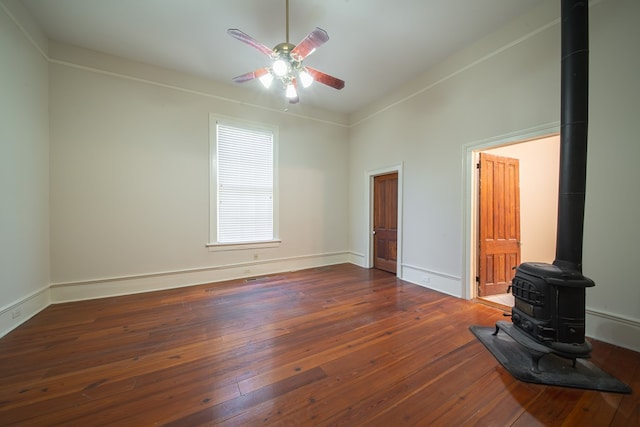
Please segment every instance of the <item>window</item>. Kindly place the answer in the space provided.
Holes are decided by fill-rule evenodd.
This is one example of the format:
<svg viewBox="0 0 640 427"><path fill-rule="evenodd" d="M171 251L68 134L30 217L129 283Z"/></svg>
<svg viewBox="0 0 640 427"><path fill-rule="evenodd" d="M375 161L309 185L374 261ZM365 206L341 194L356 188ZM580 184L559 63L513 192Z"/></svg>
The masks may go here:
<svg viewBox="0 0 640 427"><path fill-rule="evenodd" d="M276 173L275 160L277 131L273 128L219 119L212 119L211 180L211 245L249 244L276 241L275 212L276 191L275 180Z"/></svg>

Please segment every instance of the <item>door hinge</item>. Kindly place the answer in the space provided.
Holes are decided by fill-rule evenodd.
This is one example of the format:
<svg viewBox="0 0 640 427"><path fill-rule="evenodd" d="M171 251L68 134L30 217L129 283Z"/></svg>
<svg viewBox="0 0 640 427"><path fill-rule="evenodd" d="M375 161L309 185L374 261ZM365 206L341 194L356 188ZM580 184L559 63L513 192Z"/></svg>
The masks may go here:
<svg viewBox="0 0 640 427"><path fill-rule="evenodd" d="M478 284L480 281L480 277L478 276L476 276L475 279Z"/></svg>
<svg viewBox="0 0 640 427"><path fill-rule="evenodd" d="M479 161L476 166L477 169L480 169L481 168L480 163Z"/></svg>

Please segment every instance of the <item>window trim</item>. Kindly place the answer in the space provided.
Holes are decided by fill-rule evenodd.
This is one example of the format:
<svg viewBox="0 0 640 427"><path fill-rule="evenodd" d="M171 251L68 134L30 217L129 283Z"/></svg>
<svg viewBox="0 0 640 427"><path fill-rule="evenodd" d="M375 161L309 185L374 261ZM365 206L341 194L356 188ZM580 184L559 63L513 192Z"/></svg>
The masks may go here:
<svg viewBox="0 0 640 427"><path fill-rule="evenodd" d="M279 167L278 163L279 155L279 130L277 126L230 117L212 113L209 116L209 231L208 242L205 246L211 251L259 249L263 248L278 247L281 243L279 236ZM217 241L218 214L217 191L217 123L242 128L263 131L270 131L273 135L273 239L266 241L244 242L226 242L222 243Z"/></svg>

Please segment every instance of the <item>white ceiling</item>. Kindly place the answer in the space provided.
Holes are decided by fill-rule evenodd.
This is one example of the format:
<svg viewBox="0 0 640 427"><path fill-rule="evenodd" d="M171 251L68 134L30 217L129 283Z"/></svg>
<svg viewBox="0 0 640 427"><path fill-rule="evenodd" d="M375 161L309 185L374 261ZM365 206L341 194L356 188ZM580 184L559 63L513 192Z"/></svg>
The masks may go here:
<svg viewBox="0 0 640 427"><path fill-rule="evenodd" d="M305 60L305 64L345 80L347 85L340 91L317 84L301 91L301 102L334 111L348 113L358 110L407 81L419 75L448 56L536 5L542 0L290 0L290 42L296 44L317 26L328 32L330 40ZM227 28L238 28L271 48L285 39L285 0L22 0L50 39L205 77L217 82L233 85L233 77L267 65L267 56L227 35ZM242 83L249 90L264 91L258 81Z"/></svg>

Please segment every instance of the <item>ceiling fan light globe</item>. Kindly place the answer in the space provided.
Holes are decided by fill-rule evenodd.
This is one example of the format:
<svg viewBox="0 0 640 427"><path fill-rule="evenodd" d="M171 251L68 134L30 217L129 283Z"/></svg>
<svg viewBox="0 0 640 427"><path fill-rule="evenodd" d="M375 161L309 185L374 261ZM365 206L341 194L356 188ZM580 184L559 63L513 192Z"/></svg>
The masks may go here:
<svg viewBox="0 0 640 427"><path fill-rule="evenodd" d="M299 74L299 76L302 86L305 88L309 87L313 82L314 80L312 76L306 70L302 70Z"/></svg>
<svg viewBox="0 0 640 427"><path fill-rule="evenodd" d="M294 85L291 83L289 83L286 88L286 97L290 99L298 97L297 96L297 92Z"/></svg>
<svg viewBox="0 0 640 427"><path fill-rule="evenodd" d="M271 73L267 73L260 77L259 80L263 86L267 89L269 89L274 79L273 75Z"/></svg>
<svg viewBox="0 0 640 427"><path fill-rule="evenodd" d="M283 77L287 75L289 70L289 66L288 66L287 62L282 59L277 59L279 60L274 61L272 65L272 70L276 77Z"/></svg>

